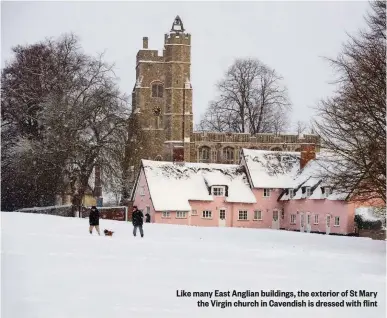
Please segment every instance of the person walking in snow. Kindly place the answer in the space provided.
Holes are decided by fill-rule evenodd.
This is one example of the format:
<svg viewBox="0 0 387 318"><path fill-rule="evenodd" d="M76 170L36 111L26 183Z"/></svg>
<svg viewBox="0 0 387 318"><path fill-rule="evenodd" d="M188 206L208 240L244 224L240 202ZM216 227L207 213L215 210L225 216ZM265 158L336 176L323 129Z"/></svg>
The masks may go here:
<svg viewBox="0 0 387 318"><path fill-rule="evenodd" d="M137 209L137 206L133 206L132 220L133 228L133 234L136 238L137 228L139 228L141 236L142 237L144 236L143 227L143 219L144 217L143 212Z"/></svg>
<svg viewBox="0 0 387 318"><path fill-rule="evenodd" d="M95 227L97 232L98 232L98 235L100 235L99 225L99 221L100 215L99 210L94 206L92 206L89 216L89 226L90 224L89 231L91 235L94 227Z"/></svg>
<svg viewBox="0 0 387 318"><path fill-rule="evenodd" d="M149 212L148 211L145 215L146 220L145 221L146 223L150 223L150 219L151 219Z"/></svg>

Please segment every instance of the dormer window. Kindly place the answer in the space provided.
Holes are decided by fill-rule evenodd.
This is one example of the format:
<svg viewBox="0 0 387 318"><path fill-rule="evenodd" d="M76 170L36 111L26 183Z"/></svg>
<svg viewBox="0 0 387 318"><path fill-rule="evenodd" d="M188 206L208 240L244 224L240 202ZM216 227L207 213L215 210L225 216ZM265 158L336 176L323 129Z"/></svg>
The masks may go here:
<svg viewBox="0 0 387 318"><path fill-rule="evenodd" d="M329 187L324 187L324 196L325 198L330 197L328 196L332 194L332 189Z"/></svg>
<svg viewBox="0 0 387 318"><path fill-rule="evenodd" d="M311 194L311 188L310 187L306 187L306 197L309 197Z"/></svg>
<svg viewBox="0 0 387 318"><path fill-rule="evenodd" d="M225 191L224 187L218 186L213 186L212 189L212 195L217 196L223 196L225 195Z"/></svg>
<svg viewBox="0 0 387 318"><path fill-rule="evenodd" d="M294 189L289 189L289 197L291 200L294 196Z"/></svg>

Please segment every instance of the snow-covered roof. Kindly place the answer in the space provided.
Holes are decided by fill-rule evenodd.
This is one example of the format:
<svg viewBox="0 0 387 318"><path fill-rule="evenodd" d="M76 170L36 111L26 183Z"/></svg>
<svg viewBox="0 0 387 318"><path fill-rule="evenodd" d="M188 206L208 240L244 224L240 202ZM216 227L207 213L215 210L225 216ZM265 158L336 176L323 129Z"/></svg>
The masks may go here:
<svg viewBox="0 0 387 318"><path fill-rule="evenodd" d="M372 207L368 207L359 207L355 209L355 215L360 215L364 222L365 221L372 221L370 222L381 220L382 218L382 217L375 215L377 211L374 211L378 209L379 208ZM385 212L385 209L384 210Z"/></svg>
<svg viewBox="0 0 387 318"><path fill-rule="evenodd" d="M335 164L333 159L332 161L327 152L316 154L316 159L309 161L302 170L300 168L301 152L295 152L271 151L263 150L243 149L243 156L254 188L265 188L294 189L294 195L291 199L288 194L283 193L280 198L281 201L292 199L295 200L306 198L306 192L303 188L308 186L311 190L311 194L307 199L345 200L349 193L342 193L338 192L333 189L328 196L325 192L325 187L329 187L322 178L323 170L329 165Z"/></svg>
<svg viewBox="0 0 387 318"><path fill-rule="evenodd" d="M224 199L227 202L256 203L256 199L249 186L246 174L243 167L239 165L209 164L201 163L185 163L181 165L168 162L142 160L142 163L153 204L156 211L165 211L169 210L176 211L187 211L191 210L189 200L208 201L213 201L213 196L209 194L209 187L216 185L228 186L228 196Z"/></svg>
<svg viewBox="0 0 387 318"><path fill-rule="evenodd" d="M294 178L296 175L300 168L300 152L294 152L272 151L247 149L243 149L243 154L245 162L251 178L252 184L254 188L293 188Z"/></svg>

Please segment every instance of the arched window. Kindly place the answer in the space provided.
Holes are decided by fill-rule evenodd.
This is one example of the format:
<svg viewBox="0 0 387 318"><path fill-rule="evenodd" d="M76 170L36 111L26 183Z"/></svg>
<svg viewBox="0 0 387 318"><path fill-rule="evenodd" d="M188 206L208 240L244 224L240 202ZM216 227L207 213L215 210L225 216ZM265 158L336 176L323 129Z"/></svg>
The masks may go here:
<svg viewBox="0 0 387 318"><path fill-rule="evenodd" d="M301 152L301 148L298 148L293 151L297 152Z"/></svg>
<svg viewBox="0 0 387 318"><path fill-rule="evenodd" d="M162 161L162 156L161 155L157 155L155 159L155 161Z"/></svg>
<svg viewBox="0 0 387 318"><path fill-rule="evenodd" d="M225 147L223 150L223 161L224 163L228 163L230 164L234 163L234 149L231 147Z"/></svg>
<svg viewBox="0 0 387 318"><path fill-rule="evenodd" d="M206 146L202 146L204 147L199 148L199 162L209 163L210 161L210 148Z"/></svg>
<svg viewBox="0 0 387 318"><path fill-rule="evenodd" d="M158 98L162 98L163 96L163 84L159 82L157 82L152 84L152 97Z"/></svg>

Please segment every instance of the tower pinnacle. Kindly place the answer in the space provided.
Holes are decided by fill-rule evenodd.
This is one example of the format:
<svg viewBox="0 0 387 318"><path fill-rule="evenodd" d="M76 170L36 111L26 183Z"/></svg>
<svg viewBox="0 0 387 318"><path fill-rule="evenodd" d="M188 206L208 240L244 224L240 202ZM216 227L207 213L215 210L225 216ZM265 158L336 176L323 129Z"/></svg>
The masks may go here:
<svg viewBox="0 0 387 318"><path fill-rule="evenodd" d="M185 31L184 26L183 28L183 23L180 17L177 15L172 25L171 32L173 32L180 33Z"/></svg>

